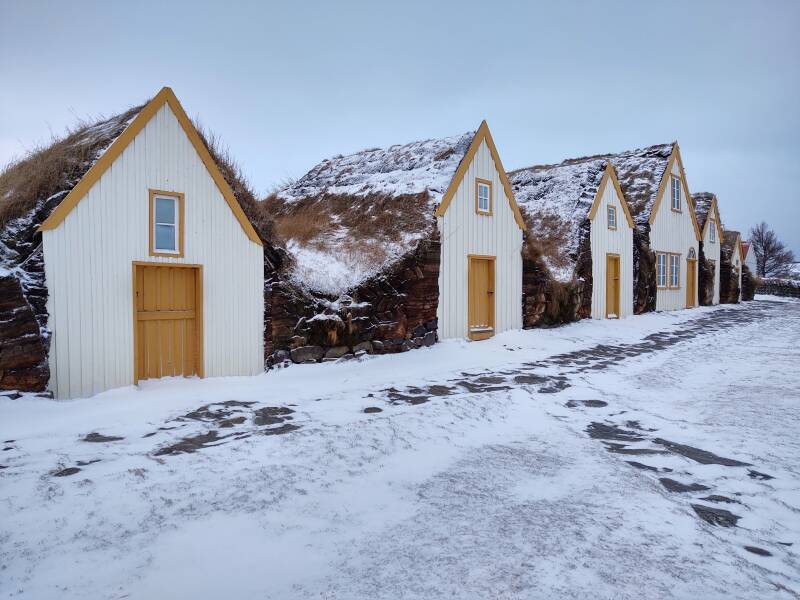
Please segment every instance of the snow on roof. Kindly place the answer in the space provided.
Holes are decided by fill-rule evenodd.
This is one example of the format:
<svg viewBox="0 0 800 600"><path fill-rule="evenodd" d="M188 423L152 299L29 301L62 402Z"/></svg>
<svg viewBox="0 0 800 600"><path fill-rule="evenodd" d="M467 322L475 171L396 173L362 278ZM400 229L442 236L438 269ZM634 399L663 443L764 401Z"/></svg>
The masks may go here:
<svg viewBox="0 0 800 600"><path fill-rule="evenodd" d="M469 132L458 136L420 141L378 149L370 149L344 156L340 155L324 160L295 182L278 191L274 196L276 227L285 239L294 264L289 274L293 282L313 290L334 295L341 294L377 273L416 247L420 240L428 235L435 223L434 213L477 133ZM298 222L313 224L313 234L299 231Z"/></svg>
<svg viewBox="0 0 800 600"><path fill-rule="evenodd" d="M4 225L0 234L0 264L13 268L27 257L28 248L23 252L19 252L20 240L31 239L34 231L56 206L60 203L139 113L144 106L138 106L112 117L82 126L47 147L33 152L25 158L11 164L0 175L0 216Z"/></svg>
<svg viewBox="0 0 800 600"><path fill-rule="evenodd" d="M290 202L303 198L325 195L358 196L374 195L397 196L428 192L434 205L438 205L476 133L472 131L459 136L419 141L401 145L394 145L385 149L369 149L345 156L341 155L322 161L297 181L278 192L278 198Z"/></svg>
<svg viewBox="0 0 800 600"><path fill-rule="evenodd" d="M708 192L692 193L692 199L694 204L695 212L699 227L701 231L703 230L713 202L716 197L713 193Z"/></svg>
<svg viewBox="0 0 800 600"><path fill-rule="evenodd" d="M605 158L611 161L616 171L620 186L625 197L634 220L639 225L645 224L649 218L654 205L661 180L667 168L673 148L673 143L656 145L609 155Z"/></svg>
<svg viewBox="0 0 800 600"><path fill-rule="evenodd" d="M552 275L559 281L568 281L573 278L582 224L588 215L607 163L607 159L588 157L587 158L568 160L556 165L539 165L513 171L507 174L515 197L524 214L527 228L534 239L553 241L542 245L542 255Z"/></svg>
<svg viewBox="0 0 800 600"><path fill-rule="evenodd" d="M722 240L721 250L725 253L727 257L732 258L734 252L736 248L736 240L740 238L740 232L732 230L725 230L723 233L723 242Z"/></svg>

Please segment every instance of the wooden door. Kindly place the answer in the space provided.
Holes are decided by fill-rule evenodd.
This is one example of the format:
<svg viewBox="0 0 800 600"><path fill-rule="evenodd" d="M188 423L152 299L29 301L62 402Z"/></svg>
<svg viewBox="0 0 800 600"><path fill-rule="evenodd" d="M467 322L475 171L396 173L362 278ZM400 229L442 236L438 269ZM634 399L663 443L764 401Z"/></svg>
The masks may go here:
<svg viewBox="0 0 800 600"><path fill-rule="evenodd" d="M494 334L495 301L494 292L495 268L495 257L470 256L468 266L468 336L474 340L486 339Z"/></svg>
<svg viewBox="0 0 800 600"><path fill-rule="evenodd" d="M134 264L134 382L144 379L177 376L202 375L202 274L199 266L143 264Z"/></svg>
<svg viewBox="0 0 800 600"><path fill-rule="evenodd" d="M606 271L606 318L619 318L620 312L620 256L612 254L607 254Z"/></svg>
<svg viewBox="0 0 800 600"><path fill-rule="evenodd" d="M686 275L687 279L686 284L686 308L693 308L696 304L695 300L696 296L696 259L687 259L686 263Z"/></svg>

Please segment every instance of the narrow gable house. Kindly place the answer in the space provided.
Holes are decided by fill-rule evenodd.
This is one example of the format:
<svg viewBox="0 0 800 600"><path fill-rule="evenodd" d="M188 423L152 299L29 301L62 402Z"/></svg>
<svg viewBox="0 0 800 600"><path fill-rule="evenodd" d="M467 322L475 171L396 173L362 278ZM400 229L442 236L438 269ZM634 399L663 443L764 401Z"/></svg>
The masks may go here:
<svg viewBox="0 0 800 600"><path fill-rule="evenodd" d="M647 310L673 310L693 307L698 305L698 269L699 243L701 236L691 199L678 144L674 142L620 153L608 157L616 169L620 184L636 224L638 240L635 244L637 289L636 312Z"/></svg>
<svg viewBox="0 0 800 600"><path fill-rule="evenodd" d="M741 300L742 278L742 272L744 265L744 258L740 232L731 230L725 230L721 252L721 270L720 303L738 304Z"/></svg>
<svg viewBox="0 0 800 600"><path fill-rule="evenodd" d="M527 226L526 242L544 262L549 273L556 281L578 287L577 316L597 319L626 317L633 314L633 240L634 222L620 188L614 168L607 159L591 157L564 161L559 164L528 167L508 173L512 189L521 207ZM537 276L526 267L524 280Z"/></svg>
<svg viewBox="0 0 800 600"><path fill-rule="evenodd" d="M49 166L59 168L58 187L37 200L33 189L31 209L3 231L11 238L30 237L28 262L39 257L41 268L36 275L46 288L46 305L37 314L49 360L49 389L59 398L87 396L112 388L164 376L204 376L251 375L263 371L264 253L262 241L208 149L171 90L165 87L149 103L118 116L78 130L59 143L59 158L49 158L47 153L31 156L27 161L50 160ZM19 264L23 256L6 253L5 260Z"/></svg>
<svg viewBox="0 0 800 600"><path fill-rule="evenodd" d="M437 339L466 337L475 340L521 327L521 251L523 222L488 127L484 121L476 132L336 156L320 163L298 180L266 200L274 214L277 232L285 240L291 261L284 278L308 296L300 310L296 294L289 302L274 294L270 303L273 316L272 336L276 350L288 342L296 363L362 351L380 353L406 350Z"/></svg>
<svg viewBox="0 0 800 600"><path fill-rule="evenodd" d="M701 232L701 240L699 248L699 300L701 305L715 305L720 303L720 259L723 234L716 194L707 192L692 194L696 218Z"/></svg>

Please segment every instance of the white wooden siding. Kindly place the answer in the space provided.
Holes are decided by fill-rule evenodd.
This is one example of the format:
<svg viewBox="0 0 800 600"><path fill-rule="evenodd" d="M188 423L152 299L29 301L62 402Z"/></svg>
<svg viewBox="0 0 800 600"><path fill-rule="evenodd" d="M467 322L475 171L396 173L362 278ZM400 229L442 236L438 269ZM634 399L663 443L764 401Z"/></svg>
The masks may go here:
<svg viewBox="0 0 800 600"><path fill-rule="evenodd" d="M468 283L468 254L496 256L495 273L495 329L497 333L522 327L522 233L515 220L490 151L484 140L477 151L444 216L437 218L441 239L441 262L439 279L438 334L441 339L466 337L468 333L467 313ZM475 178L492 181L493 216L479 215L475 212Z"/></svg>
<svg viewBox="0 0 800 600"><path fill-rule="evenodd" d="M676 310L686 308L686 275L687 265L686 261L690 248L694 249L695 256L699 256L698 242L696 238L685 187L681 190L682 209L680 213L671 210L670 182L667 181L662 199L650 232L650 247L655 252L668 252L680 255L680 287L676 289L657 288L656 311ZM677 159L673 164L672 173L677 176L681 176ZM699 283L695 272L696 291ZM697 306L697 296L693 303Z"/></svg>
<svg viewBox="0 0 800 600"><path fill-rule="evenodd" d="M620 319L633 314L633 232L627 220L612 181L608 179L603 190L600 205L591 224L590 236L592 259L592 275L593 283L591 316L595 319L606 319L606 255L610 253L620 255ZM616 231L607 227L607 206L616 207L617 223Z"/></svg>
<svg viewBox="0 0 800 600"><path fill-rule="evenodd" d="M749 250L745 259L745 264L746 264L754 277L757 273L757 266L756 261L755 252L752 245Z"/></svg>
<svg viewBox="0 0 800 600"><path fill-rule="evenodd" d="M133 384L133 338L132 261L198 264L203 266L204 371L206 376L249 375L263 371L263 249L248 238L166 103L114 162L57 228L43 232L45 271L49 293L48 306L52 336L50 356L50 387L58 398L89 396L110 388ZM185 257L180 259L149 256L149 188L185 193Z"/></svg>
<svg viewBox="0 0 800 600"><path fill-rule="evenodd" d="M721 243L718 228L715 234L715 240L711 241L712 224L716 228L716 215L714 215L715 220L714 223L708 222L704 235L703 245L704 253L706 259L714 261L716 266L714 278L713 305L719 304L720 294L720 253ZM711 216L707 217L710 221Z"/></svg>
<svg viewBox="0 0 800 600"><path fill-rule="evenodd" d="M740 250L740 244L735 244L734 249L731 260L734 269L738 270L738 287L739 291L738 300L741 301L742 270L743 259Z"/></svg>

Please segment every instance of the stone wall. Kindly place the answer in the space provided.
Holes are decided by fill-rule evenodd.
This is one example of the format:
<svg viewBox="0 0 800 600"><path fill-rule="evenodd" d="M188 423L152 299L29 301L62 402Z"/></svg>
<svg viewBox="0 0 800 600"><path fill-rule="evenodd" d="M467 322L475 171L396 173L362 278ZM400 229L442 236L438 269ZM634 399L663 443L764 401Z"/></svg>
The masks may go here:
<svg viewBox="0 0 800 600"><path fill-rule="evenodd" d="M743 265L742 282L742 301L752 301L754 297L758 283L758 279L751 272L747 265Z"/></svg>
<svg viewBox="0 0 800 600"><path fill-rule="evenodd" d="M655 265L655 254L649 247L649 235L650 227L647 225L634 227L633 236L633 257L634 291L633 311L635 315L655 311L657 288Z"/></svg>
<svg viewBox="0 0 800 600"><path fill-rule="evenodd" d="M303 363L337 359L366 353L375 354L395 353L433 344L437 341L437 311L439 295L440 242L436 231L430 237L385 271L367 280L340 298L328 298L310 293L289 282L284 275L271 277L265 287L265 347L267 367L289 361Z"/></svg>
<svg viewBox="0 0 800 600"><path fill-rule="evenodd" d="M522 270L522 292L523 328L547 327L578 321L584 302L584 281L575 281L568 283L563 283L553 279L541 256L537 252L534 244L529 244L527 238L523 245ZM589 313L591 306L591 256L588 260L589 282L588 280ZM586 270L585 260L580 269Z"/></svg>
<svg viewBox="0 0 800 600"><path fill-rule="evenodd" d="M800 298L800 281L785 279L765 278L760 281L760 284L757 289L758 294L781 296L785 297Z"/></svg>
<svg viewBox="0 0 800 600"><path fill-rule="evenodd" d="M730 255L723 252L721 258L720 265L720 304L734 304L739 303L740 291L738 277L732 266L730 259Z"/></svg>
<svg viewBox="0 0 800 600"><path fill-rule="evenodd" d="M13 275L0 276L0 389L41 392L45 390L49 379L49 369L47 359L49 338L41 334L40 324L33 306L26 299L20 279Z"/></svg>
<svg viewBox="0 0 800 600"><path fill-rule="evenodd" d="M698 279L698 298L700 306L709 306L713 304L714 294L715 267L712 261L707 260L704 253L703 241L699 242Z"/></svg>

